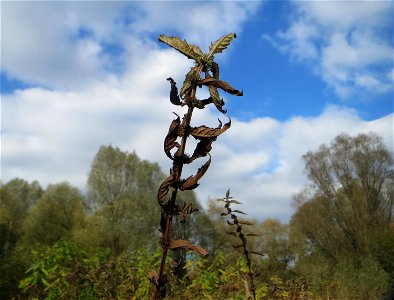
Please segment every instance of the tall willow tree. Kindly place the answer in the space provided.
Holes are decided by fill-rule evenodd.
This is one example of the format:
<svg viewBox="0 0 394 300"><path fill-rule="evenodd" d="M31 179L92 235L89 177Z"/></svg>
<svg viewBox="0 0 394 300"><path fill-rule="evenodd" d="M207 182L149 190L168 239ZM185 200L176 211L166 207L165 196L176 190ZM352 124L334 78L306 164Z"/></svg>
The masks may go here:
<svg viewBox="0 0 394 300"><path fill-rule="evenodd" d="M318 257L321 263L334 268L326 272L331 275L337 270L337 283L350 293L357 291L356 297L366 297L370 300L383 291L389 274L394 280L394 233L393 229L394 205L394 170L392 153L385 147L381 138L375 134L371 133L352 137L343 134L338 136L330 146L322 145L316 152L308 152L303 156L308 176L310 180L310 188L296 196L297 210L292 219L291 224L293 230L302 234L307 245L304 262ZM311 268L307 267L307 273L311 272ZM349 274L343 275L350 270L354 270ZM371 287L370 282L375 286L376 290ZM381 278L378 283L373 280ZM315 273L312 277L318 277ZM346 298L350 295L342 295ZM314 266L318 265L315 261Z"/></svg>

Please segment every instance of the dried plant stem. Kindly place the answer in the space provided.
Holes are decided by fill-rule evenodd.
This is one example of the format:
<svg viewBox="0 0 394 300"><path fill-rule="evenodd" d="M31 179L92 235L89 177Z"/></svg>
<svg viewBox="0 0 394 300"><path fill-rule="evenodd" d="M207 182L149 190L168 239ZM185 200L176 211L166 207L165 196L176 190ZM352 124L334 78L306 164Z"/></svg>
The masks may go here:
<svg viewBox="0 0 394 300"><path fill-rule="evenodd" d="M160 299L160 288L165 285L164 278L164 274L166 261L170 242L172 224L173 218L172 214L168 216L167 215L166 228L164 235L164 244L160 267L159 272L159 276L158 280L159 284L156 286L156 290L154 296L154 300ZM179 152L179 156L182 157L184 156L186 147L187 139L188 135L184 132L182 136ZM184 164L182 160L174 160L174 167L180 170L176 174L175 180L177 181L180 180L181 175ZM172 193L171 197L169 201L169 205L170 207L175 205L178 189L178 187L172 187ZM188 111L186 117L185 124L185 128L184 130L190 126L191 119L194 107L188 107Z"/></svg>
<svg viewBox="0 0 394 300"><path fill-rule="evenodd" d="M254 274L252 268L252 262L250 254L255 254L263 257L263 254L257 251L249 249L247 243L247 236L257 236L260 234L250 233L245 233L243 229L243 225L249 226L254 224L252 222L240 220L236 214L245 214L241 211L232 209L230 204L242 204L232 198L234 197L230 197L230 190L228 190L225 197L217 200L225 203L224 207L226 211L220 215L225 216L229 216L232 220L227 220L227 224L231 226L235 226L236 229L227 233L235 237L238 237L241 242L241 244L232 245L236 249L242 249L242 253L245 259L246 264L248 268L248 272L246 273L248 285L249 290L253 297L248 297L248 299L256 299L256 287L254 283L254 277L258 276L258 274Z"/></svg>
<svg viewBox="0 0 394 300"><path fill-rule="evenodd" d="M236 37L235 33L229 33L210 45L208 53L204 54L198 46L190 45L176 37L168 37L160 34L159 40L179 51L190 59L194 59L195 65L186 75L184 83L179 93L175 81L170 77L166 79L171 83L170 101L173 105L189 107L181 122L179 115L171 122L168 133L164 141L164 152L173 162L169 176L163 181L158 190L157 199L161 209L160 231L162 235L160 242L162 249L162 254L159 272L149 271L147 275L156 288L153 299L163 299L166 295L167 280L165 274L165 266L169 249L176 251L181 249L193 251L205 258L209 255L208 251L194 244L187 239L181 238L171 240L171 233L174 216L180 216L180 222L185 222L186 217L199 210L190 203L179 206L176 201L178 191L193 190L199 185L198 181L202 178L209 167L211 162L211 157L209 153L212 148L212 143L231 126L231 119L224 126L219 119L219 127L211 128L204 125L192 128L190 124L194 108L203 109L206 105L214 104L220 112L227 113L223 108L224 102L219 96L218 88L236 96L242 96L243 92L233 88L229 83L219 79L219 65L213 60L215 54L220 53L229 46L230 42ZM210 157L193 175L181 180L183 165L191 163L199 157ZM189 136L193 136L198 142L194 151L191 156L185 154L186 143ZM196 88L208 87L210 98L201 100L196 98ZM171 190L171 197L167 200L167 194ZM174 267L175 273L179 266ZM181 138L180 144L176 141ZM206 75L203 79L201 75Z"/></svg>

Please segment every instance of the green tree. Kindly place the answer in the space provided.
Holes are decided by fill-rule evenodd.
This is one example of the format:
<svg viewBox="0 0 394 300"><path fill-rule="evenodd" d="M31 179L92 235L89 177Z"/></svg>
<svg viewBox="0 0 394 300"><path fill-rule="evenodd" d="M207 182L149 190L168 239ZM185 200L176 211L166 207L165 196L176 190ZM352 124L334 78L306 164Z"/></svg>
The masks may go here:
<svg viewBox="0 0 394 300"><path fill-rule="evenodd" d="M285 280L289 279L291 267L295 259L295 246L292 240L289 236L289 225L281 223L278 219L267 219L260 223L257 230L261 236L255 238L255 249L264 254L260 267L262 274L266 279L273 276L278 276Z"/></svg>
<svg viewBox="0 0 394 300"><path fill-rule="evenodd" d="M36 180L30 183L22 179L16 178L4 184L0 184L0 274L6 274L6 276L0 276L0 299L9 299L18 291L18 282L22 277L26 266L25 261L26 253L17 251L17 245L21 238L23 223L28 213L29 209L41 196L43 192L41 187Z"/></svg>
<svg viewBox="0 0 394 300"><path fill-rule="evenodd" d="M157 207L155 198L160 182L164 177L157 163L152 163L140 159L135 152L131 153L125 152L111 146L102 146L94 158L88 180L88 189L90 205L96 213L103 216L106 221L107 233L107 237L112 253L116 256L120 254L122 250L126 249L131 245L136 248L143 247L147 247L151 242L156 233L158 220L159 210Z"/></svg>
<svg viewBox="0 0 394 300"><path fill-rule="evenodd" d="M0 256L7 256L15 246L21 235L22 225L27 215L29 208L34 205L41 196L43 192L41 187L37 181L30 183L22 179L17 178L10 181L6 184L0 187Z"/></svg>
<svg viewBox="0 0 394 300"><path fill-rule="evenodd" d="M32 208L23 225L24 232L23 241L26 244L35 244L50 245L61 239L69 239L72 235L73 229L78 226L83 219L85 214L85 207L82 194L77 188L73 187L68 183L62 183L49 185L46 191L38 201Z"/></svg>
<svg viewBox="0 0 394 300"><path fill-rule="evenodd" d="M305 251L299 258L298 268L309 274L309 278L316 277L317 273L334 274L325 284L328 291L330 285L335 287L360 292L353 294L355 298L372 299L379 296L388 285L390 281L382 279L380 288L376 290L376 294L365 294L365 289L361 283L365 281L365 276L370 276L371 283L375 275L366 270L379 269L380 278L386 278L384 274L393 274L394 248L386 246L392 245L393 237L393 214L394 188L393 156L384 145L382 139L375 134L371 133L352 137L343 134L336 137L330 146L323 145L315 152L308 152L303 156L306 166L306 170L311 184L295 197L296 211L291 220L292 231L301 233L304 238ZM312 261L317 268L314 273L312 268L304 267L310 265ZM341 276L347 272L343 270L352 270L345 276ZM363 278L359 280L351 280L351 278Z"/></svg>

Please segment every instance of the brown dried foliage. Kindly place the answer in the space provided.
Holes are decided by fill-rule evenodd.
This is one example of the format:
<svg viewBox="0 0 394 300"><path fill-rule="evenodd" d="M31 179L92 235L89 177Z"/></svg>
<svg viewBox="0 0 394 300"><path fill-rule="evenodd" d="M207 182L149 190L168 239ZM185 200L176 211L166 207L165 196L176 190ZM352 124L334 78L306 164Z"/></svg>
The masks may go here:
<svg viewBox="0 0 394 300"><path fill-rule="evenodd" d="M211 160L210 152L214 141L231 126L231 120L223 125L219 119L219 127L211 128L204 125L197 127L191 127L190 124L194 108L203 109L207 105L213 103L220 112L226 112L223 108L224 102L221 98L217 89L221 89L230 94L242 97L242 91L236 90L228 83L219 79L219 65L213 61L214 55L223 51L237 35L232 33L224 36L210 45L208 53L204 54L198 46L192 45L175 37L160 36L159 41L167 44L185 55L190 59L194 59L196 64L186 75L180 94L175 82L171 77L166 79L171 83L170 102L178 106L187 106L188 110L181 121L179 116L171 122L169 129L164 141L164 152L173 162L169 175L159 187L157 195L158 202L161 207L160 231L162 235L160 241L163 251L159 273L152 271L147 275L155 287L154 299L164 299L166 292L165 266L168 250L176 251L182 249L193 251L204 257L210 255L207 251L184 239L171 240L171 229L174 217L179 216L180 222L185 222L187 216L198 210L189 203L180 207L176 200L178 191L192 190L199 186L199 181L204 175L210 166ZM209 156L208 160L197 170L196 174L181 180L183 165L191 163L198 158ZM198 142L192 156L184 154L188 136L194 137ZM196 90L203 87L208 87L210 94L210 98L201 100L196 98ZM206 76L202 80L201 75Z"/></svg>

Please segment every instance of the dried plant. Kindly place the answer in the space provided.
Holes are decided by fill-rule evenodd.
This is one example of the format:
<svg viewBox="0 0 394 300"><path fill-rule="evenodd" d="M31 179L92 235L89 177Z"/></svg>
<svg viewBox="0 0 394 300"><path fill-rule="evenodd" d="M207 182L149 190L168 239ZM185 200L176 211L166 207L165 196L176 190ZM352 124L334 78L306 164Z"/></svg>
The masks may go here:
<svg viewBox="0 0 394 300"><path fill-rule="evenodd" d="M170 99L171 103L178 106L187 106L188 110L181 120L179 116L171 122L168 133L164 142L164 152L174 162L169 175L159 187L157 198L161 209L160 231L162 235L160 242L163 251L159 273L151 271L147 274L156 287L153 299L161 299L165 297L167 280L164 274L168 250L174 250L185 249L194 251L204 257L208 255L207 251L193 244L188 240L181 239L171 240L171 229L174 217L179 215L181 222L196 210L191 203L180 206L176 201L178 191L191 190L196 188L201 177L205 174L211 163L211 157L209 153L212 148L212 144L217 138L221 134L231 126L231 119L224 125L219 121L219 127L211 128L204 125L197 127L191 127L190 124L194 108L202 109L207 105L213 103L220 112L227 113L223 108L224 102L220 97L218 89L223 90L233 95L242 96L242 91L236 90L226 82L219 79L219 66L214 60L214 55L221 52L227 48L236 35L232 33L224 36L210 45L208 53L204 54L198 46L188 44L187 42L176 37L168 37L163 35L159 36L160 41L172 47L196 62L195 66L187 73L182 87L179 93L175 81L171 78L166 79L171 83ZM184 164L188 164L199 158L209 156L208 160L197 170L196 174L185 179L181 179L181 175ZM185 154L186 143L189 136L194 137L198 142L192 156ZM196 90L203 87L208 87L210 95L208 99L200 100L196 98ZM171 196L167 199L167 194L171 189ZM181 139L179 143L177 138Z"/></svg>
<svg viewBox="0 0 394 300"><path fill-rule="evenodd" d="M254 282L254 278L260 274L253 272L252 266L252 262L250 254L254 254L256 255L263 256L263 254L257 251L249 249L247 242L247 237L259 236L260 235L252 232L245 233L243 229L243 225L248 226L255 224L251 222L246 220L240 220L236 214L246 214L239 210L234 210L231 208L231 204L242 204L236 200L232 197L230 197L230 190L228 190L224 198L217 200L225 203L223 207L227 210L221 214L221 216L230 217L231 220L227 219L227 224L236 229L226 232L226 233L238 238L242 242L234 245L233 246L236 250L241 251L245 259L248 268L248 272L247 274L249 290L252 295L253 299L256 299L256 288Z"/></svg>

